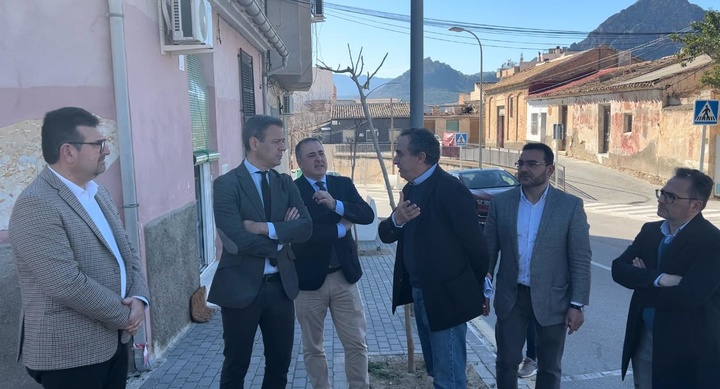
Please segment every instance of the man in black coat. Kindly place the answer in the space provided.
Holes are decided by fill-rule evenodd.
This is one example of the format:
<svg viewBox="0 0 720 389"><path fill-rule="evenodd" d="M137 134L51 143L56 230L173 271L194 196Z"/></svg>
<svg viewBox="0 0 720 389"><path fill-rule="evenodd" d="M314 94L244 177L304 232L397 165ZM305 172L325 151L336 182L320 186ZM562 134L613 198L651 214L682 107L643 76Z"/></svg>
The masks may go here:
<svg viewBox="0 0 720 389"><path fill-rule="evenodd" d="M489 256L485 239L478 223L474 197L459 180L444 172L438 165L440 144L428 129L414 128L402 131L398 140L394 160L401 176L409 182L403 189L399 204L391 216L379 225L379 236L384 243L397 242L393 289L393 313L397 306L414 302L416 320L427 372L433 377L435 388L466 388L466 322L482 314L485 300L483 293L484 278L488 270Z"/></svg>
<svg viewBox="0 0 720 389"><path fill-rule="evenodd" d="M297 319L301 327L304 359L311 385L315 389L331 389L326 357L323 345L323 334L325 317L329 308L338 336L345 351L345 368L348 385L350 389L369 388L368 359L368 350L365 338L366 332L366 322L362 300L356 283L362 275L356 244L349 230L353 224L371 224L375 217L372 208L361 198L350 178L326 175L327 163L322 144L316 138L307 138L300 141L295 148L296 157L303 174L295 181L313 222L313 230L310 238L307 242L291 244L295 254L300 292L295 302Z"/></svg>
<svg viewBox="0 0 720 389"><path fill-rule="evenodd" d="M629 310L622 360L623 379L631 359L633 366L633 376L636 388L672 389L681 388L705 389L717 387L717 370L720 365L720 246L720 231L702 216L701 212L706 205L712 190L713 180L698 170L678 168L675 174L662 189L655 190L658 200L658 215L666 220L645 224L633 242L620 257L612 262L612 276L616 282L634 291Z"/></svg>

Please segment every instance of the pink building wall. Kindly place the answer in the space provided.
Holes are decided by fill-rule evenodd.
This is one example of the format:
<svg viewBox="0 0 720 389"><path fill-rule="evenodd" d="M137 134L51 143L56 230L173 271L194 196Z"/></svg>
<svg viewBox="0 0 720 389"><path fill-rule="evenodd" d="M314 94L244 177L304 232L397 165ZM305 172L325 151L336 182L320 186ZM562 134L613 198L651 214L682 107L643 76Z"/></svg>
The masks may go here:
<svg viewBox="0 0 720 389"><path fill-rule="evenodd" d="M216 45L216 50L213 55L215 88L215 107L217 148L220 153L219 166L227 165L228 170L237 166L244 159L244 150L241 133L242 125L239 61L238 57L241 49L253 57L253 64L256 110L257 114L263 114L263 106L261 85L262 63L262 53L252 46L243 38L237 34L229 34L234 31L227 23L221 20L219 28L221 32L225 31L221 45Z"/></svg>
<svg viewBox="0 0 720 389"><path fill-rule="evenodd" d="M190 118L187 74L179 68L178 55L161 55L158 31L157 6L155 2L141 1L126 1L124 5L126 49L134 159L140 222L145 223L194 201L195 195L190 128Z"/></svg>

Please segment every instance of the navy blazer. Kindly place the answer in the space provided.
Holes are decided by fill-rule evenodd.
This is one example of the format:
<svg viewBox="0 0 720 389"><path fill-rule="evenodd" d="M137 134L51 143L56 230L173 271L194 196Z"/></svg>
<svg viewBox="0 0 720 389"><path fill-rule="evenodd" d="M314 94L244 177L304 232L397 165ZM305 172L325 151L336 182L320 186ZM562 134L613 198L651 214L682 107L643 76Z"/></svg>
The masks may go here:
<svg viewBox="0 0 720 389"><path fill-rule="evenodd" d="M397 242L393 287L393 314L397 306L413 302L412 289L403 256L405 243L415 245L416 262L431 332L443 330L466 322L482 314L485 298L483 294L484 279L488 271L489 255L486 242L477 219L476 203L472 194L459 180L445 172L438 166L433 173L422 185L428 186L415 202L421 210L414 236L405 236L403 228L395 227L391 216L379 224L379 238L386 243Z"/></svg>
<svg viewBox="0 0 720 389"><path fill-rule="evenodd" d="M341 264L341 269L347 281L353 285L360 279L362 272L358 257L357 247L350 231L342 238L338 238L337 225L343 217L352 223L366 225L372 223L375 217L373 210L362 198L351 180L347 177L333 176L327 175L326 180L327 190L333 198L343 203L344 209L344 216L340 216L323 205L317 204L312 197L316 191L304 175L294 181L313 221L312 235L308 241L292 244L300 290L310 291L319 289L323 284L327 275L332 247L334 246Z"/></svg>
<svg viewBox="0 0 720 389"><path fill-rule="evenodd" d="M660 230L662 221L646 223L630 246L612 264L612 275L614 280L621 285L634 290L629 309L622 359L622 373L624 378L630 360L638 344L643 323L642 310L646 307L656 307L653 325L653 388L717 388L716 372L720 364L720 257L720 231L699 213L678 233L664 253L658 270L658 247L663 236ZM679 285L672 287L655 287L653 283L660 273L679 275L683 277ZM646 265L645 269L634 267L631 263L635 257L642 259Z"/></svg>

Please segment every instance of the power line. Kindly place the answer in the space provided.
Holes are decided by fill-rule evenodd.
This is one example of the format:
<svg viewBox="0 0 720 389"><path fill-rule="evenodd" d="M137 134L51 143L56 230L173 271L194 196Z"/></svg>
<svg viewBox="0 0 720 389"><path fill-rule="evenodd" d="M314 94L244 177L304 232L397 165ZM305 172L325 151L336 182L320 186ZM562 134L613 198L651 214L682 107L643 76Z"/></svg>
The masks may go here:
<svg viewBox="0 0 720 389"><path fill-rule="evenodd" d="M575 37L583 38L591 35L594 37L620 37L657 36L670 34L671 32L594 32L567 30L544 29L471 23L454 21L442 19L424 18L424 25L441 28L447 28L453 26L458 26L466 29L494 34L537 36L564 37L568 38ZM409 23L411 18L407 15L392 13L364 8L341 5L325 2L326 9L332 9L384 19Z"/></svg>

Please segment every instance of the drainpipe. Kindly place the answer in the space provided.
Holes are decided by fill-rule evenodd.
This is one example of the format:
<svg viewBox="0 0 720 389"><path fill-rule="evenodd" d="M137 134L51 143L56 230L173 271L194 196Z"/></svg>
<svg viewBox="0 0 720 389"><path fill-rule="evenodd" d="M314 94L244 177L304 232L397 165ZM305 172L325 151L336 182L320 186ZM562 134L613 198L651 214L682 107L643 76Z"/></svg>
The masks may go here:
<svg viewBox="0 0 720 389"><path fill-rule="evenodd" d="M255 0L237 0L238 4L243 7L260 31L261 31L268 41L275 48L282 59L282 65L280 69L287 67L289 53L284 43L270 23L262 9L258 5ZM268 74L271 75L272 71ZM277 69L273 69L274 72Z"/></svg>
<svg viewBox="0 0 720 389"><path fill-rule="evenodd" d="M262 91L263 107L263 115L270 115L271 109L269 99L268 89L269 65L269 51L264 51L262 58L262 83L261 87Z"/></svg>
<svg viewBox="0 0 720 389"><path fill-rule="evenodd" d="M108 0L109 10L108 14L110 30L114 91L119 148L123 202L122 208L124 214L126 230L131 244L139 255L139 234L135 175L131 127L126 55L125 50L124 27L122 4L123 0ZM144 323L133 339L133 343L141 348L133 348L135 356L135 367L149 367L148 352L146 342L146 327Z"/></svg>

